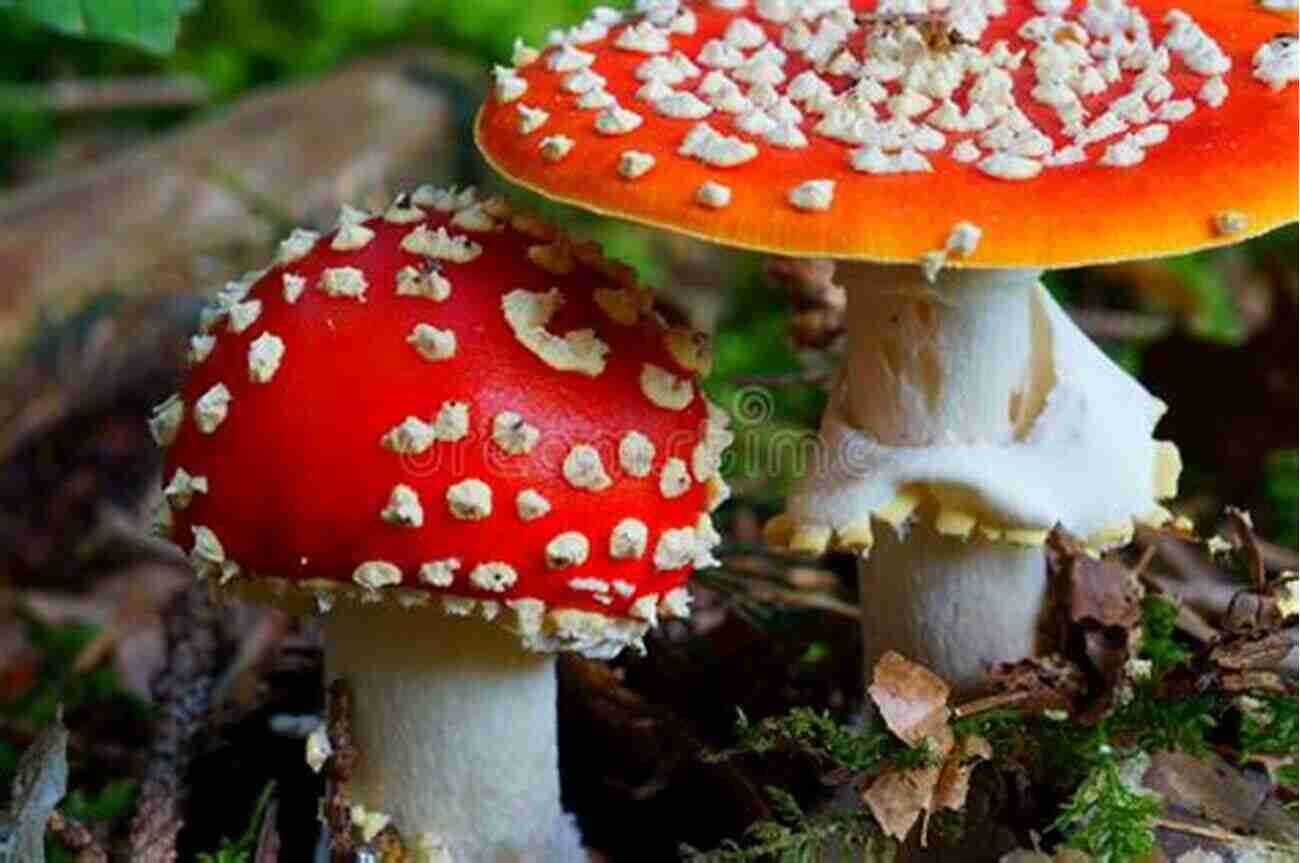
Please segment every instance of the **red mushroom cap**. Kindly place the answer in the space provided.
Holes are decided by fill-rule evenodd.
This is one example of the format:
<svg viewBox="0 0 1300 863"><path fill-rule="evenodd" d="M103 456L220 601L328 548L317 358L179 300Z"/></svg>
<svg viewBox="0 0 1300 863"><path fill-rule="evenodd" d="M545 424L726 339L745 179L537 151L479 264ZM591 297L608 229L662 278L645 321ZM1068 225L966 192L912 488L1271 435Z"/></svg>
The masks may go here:
<svg viewBox="0 0 1300 863"><path fill-rule="evenodd" d="M574 244L533 218L509 213L503 201L424 188L375 217L345 207L337 229L323 236L295 230L270 268L226 287L192 341L192 367L178 395L159 406L151 427L167 450L165 494L176 540L188 549L198 571L234 589L288 597L304 592L327 608L339 597L421 606L436 597L448 613L500 617L536 649L568 647L604 655L639 637L658 615L686 614L686 580L693 565L708 564L716 536L706 514L726 493L716 469L730 435L694 382L706 359L697 335L665 325L626 267L607 261L591 246Z"/></svg>
<svg viewBox="0 0 1300 863"><path fill-rule="evenodd" d="M783 254L906 262L942 249L958 264L989 267L1059 267L1177 253L1236 241L1294 219L1297 211L1296 15L1249 0L947 0L925 15L899 14L928 4L896 0L649 0L635 18L600 12L541 53L520 46L514 69L498 69L496 88L475 123L478 145L501 174L542 194L595 210L724 243Z"/></svg>

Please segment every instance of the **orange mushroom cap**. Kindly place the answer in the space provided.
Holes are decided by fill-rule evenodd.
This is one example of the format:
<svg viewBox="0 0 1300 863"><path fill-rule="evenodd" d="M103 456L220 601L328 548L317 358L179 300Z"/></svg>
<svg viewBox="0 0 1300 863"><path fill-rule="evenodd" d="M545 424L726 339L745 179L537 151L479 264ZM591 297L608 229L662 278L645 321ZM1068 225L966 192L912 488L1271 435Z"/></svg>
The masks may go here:
<svg viewBox="0 0 1300 863"><path fill-rule="evenodd" d="M544 195L608 214L731 245L780 254L911 262L931 250L947 249L954 264L984 267L1062 267L1179 253L1238 241L1296 218L1297 193L1296 15L1247 0L949 0L947 14L903 15L896 11L926 4L863 0L649 0L637 16L621 18L607 10L554 40L544 52L517 48L514 69L498 68L496 89L476 118L476 140L488 160L505 176Z"/></svg>
<svg viewBox="0 0 1300 863"><path fill-rule="evenodd" d="M416 606L435 600L452 615L474 613L515 626L529 647L607 650L636 640L658 616L686 614L685 580L718 540L706 514L726 493L716 468L729 437L724 420L694 384L707 355L691 331L666 325L627 268L603 258L593 246L572 243L532 217L510 214L503 201L425 188L376 217L346 207L333 233L294 232L271 267L227 287L204 315L181 391L158 408L150 427L166 453L165 515L170 531L188 552L200 576L257 596L316 599L325 611L338 598Z"/></svg>

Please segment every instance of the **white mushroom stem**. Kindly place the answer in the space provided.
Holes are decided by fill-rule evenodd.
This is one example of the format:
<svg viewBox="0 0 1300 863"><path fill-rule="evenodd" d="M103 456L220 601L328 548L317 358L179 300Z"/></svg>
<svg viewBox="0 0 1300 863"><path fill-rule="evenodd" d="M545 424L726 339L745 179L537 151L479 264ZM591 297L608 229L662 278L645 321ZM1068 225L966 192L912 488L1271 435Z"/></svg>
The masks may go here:
<svg viewBox="0 0 1300 863"><path fill-rule="evenodd" d="M975 690L993 664L1038 655L1039 630L1047 600L1047 572L1042 549L938 535L931 525L917 524L903 537L890 530L880 531L870 556L858 563L865 668L870 669L890 649L917 660L955 686L961 695Z"/></svg>
<svg viewBox="0 0 1300 863"><path fill-rule="evenodd" d="M1033 295L1042 291L1037 270L947 271L930 284L916 266L841 265L838 272L847 289L848 349L844 403L849 420L858 429L885 444L913 447L963 443L1007 443L1024 434L1035 418L1050 387L1050 345L1045 344ZM1042 550L939 535L930 525L917 525L903 537L885 528L859 566L865 668L871 668L887 650L896 650L923 664L961 690L985 679L990 665L1035 654L1037 626L1047 589Z"/></svg>
<svg viewBox="0 0 1300 863"><path fill-rule="evenodd" d="M1075 326L1038 281L1038 270L945 270L930 284L918 267L840 263L839 279L847 291L848 346L845 365L820 430L824 459L803 477L789 500L796 550L817 551L828 536L865 552L860 569L865 653L869 666L887 650L898 650L944 676L958 692L970 692L985 680L990 665L1034 655L1047 584L1040 542L1057 522L1100 548L1128 541L1134 519L1162 518L1156 499L1173 494L1178 467L1176 450L1150 437L1164 406L1114 364Z"/></svg>
<svg viewBox="0 0 1300 863"><path fill-rule="evenodd" d="M558 767L555 656L524 651L515 635L486 622L376 605L338 608L325 620L326 670L330 679L345 678L354 694L353 732L361 757L348 792L353 802L392 817L393 825L413 844L425 833L444 843L456 862L538 860L578 863L586 860L575 823L561 808Z"/></svg>
<svg viewBox="0 0 1300 863"><path fill-rule="evenodd" d="M1041 372L1050 370L1049 345L1035 339L1035 318L1042 315L1033 298L1042 291L1037 270L943 270L934 283L927 282L918 267L840 264L837 275L847 291L848 350L846 367L848 418L854 426L883 443L899 446L930 446L943 443L1008 441L1042 403ZM1026 392L1035 395L1022 401L1017 394Z"/></svg>

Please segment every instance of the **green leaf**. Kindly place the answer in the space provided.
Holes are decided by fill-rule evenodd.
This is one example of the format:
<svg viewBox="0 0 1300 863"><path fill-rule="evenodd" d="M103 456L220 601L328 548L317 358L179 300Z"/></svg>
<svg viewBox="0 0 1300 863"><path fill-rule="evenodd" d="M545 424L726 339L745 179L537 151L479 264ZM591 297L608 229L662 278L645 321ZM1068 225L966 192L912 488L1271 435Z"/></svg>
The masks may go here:
<svg viewBox="0 0 1300 863"><path fill-rule="evenodd" d="M252 816L242 836L235 840L223 838L218 849L212 853L200 852L197 856L197 863L248 863L256 848L259 831L275 789L275 781L270 781L264 787L255 804Z"/></svg>
<svg viewBox="0 0 1300 863"><path fill-rule="evenodd" d="M179 29L179 20L182 13L192 10L196 4L194 0L0 0L0 7L17 8L49 28L66 34L88 38L105 39L133 45L155 53L167 53L173 49Z"/></svg>

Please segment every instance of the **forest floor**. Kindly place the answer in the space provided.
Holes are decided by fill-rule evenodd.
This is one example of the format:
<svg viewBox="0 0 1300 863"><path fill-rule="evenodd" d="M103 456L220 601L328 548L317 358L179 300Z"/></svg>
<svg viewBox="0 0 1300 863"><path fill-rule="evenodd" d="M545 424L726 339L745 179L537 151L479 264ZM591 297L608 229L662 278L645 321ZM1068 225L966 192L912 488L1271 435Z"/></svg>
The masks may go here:
<svg viewBox="0 0 1300 863"><path fill-rule="evenodd" d="M994 670L987 700L953 704L942 682L902 661L861 668L853 559L793 560L762 550L759 530L782 491L772 476L732 475L737 494L720 513L723 567L698 574L695 615L655 633L645 655L602 664L565 656L559 666L563 795L599 861L815 861L820 850L850 840L886 853L888 836L905 837L914 860L1294 860L1296 852L1296 276L1293 231L1200 265L1217 279L1237 330L1232 340L1208 342L1197 326L1205 300L1163 269L1143 265L1079 272L1058 286L1082 326L1121 357L1139 356L1142 382L1173 406L1161 434L1178 442L1192 471L1175 507L1188 529L1140 530L1131 547L1096 561L1059 533L1047 548L1055 599L1049 624L1053 656ZM411 178L436 150L441 171L463 181L481 179L456 144L463 134L455 87L440 92L446 124L366 158L385 167L359 182L352 159L331 163L318 192L267 210L245 168L207 193L241 202L233 220L262 219L261 229L146 254L132 289L77 287L59 315L22 329L0 366L0 788L16 783L0 843L47 842L51 859L270 863L313 859L325 781L304 763L304 735L325 719L318 624L252 605L212 603L176 549L148 535L148 513L158 497L160 461L144 424L152 406L174 390L204 285L256 263L289 220L319 220L340 192L359 201ZM721 360L708 386L721 402L756 382L779 393L777 422L809 424L820 401L820 371L834 362L837 310L807 271L768 273L694 244L583 222L577 228L633 250L670 284L731 286L668 295L716 324ZM373 843L387 861L413 859L390 832ZM351 829L335 825L341 859L363 861ZM288 107L306 117L324 87L300 91ZM359 73L390 81L407 74L378 59ZM924 734L897 717L919 711L942 719ZM0 214L45 192L36 182L0 205Z"/></svg>

